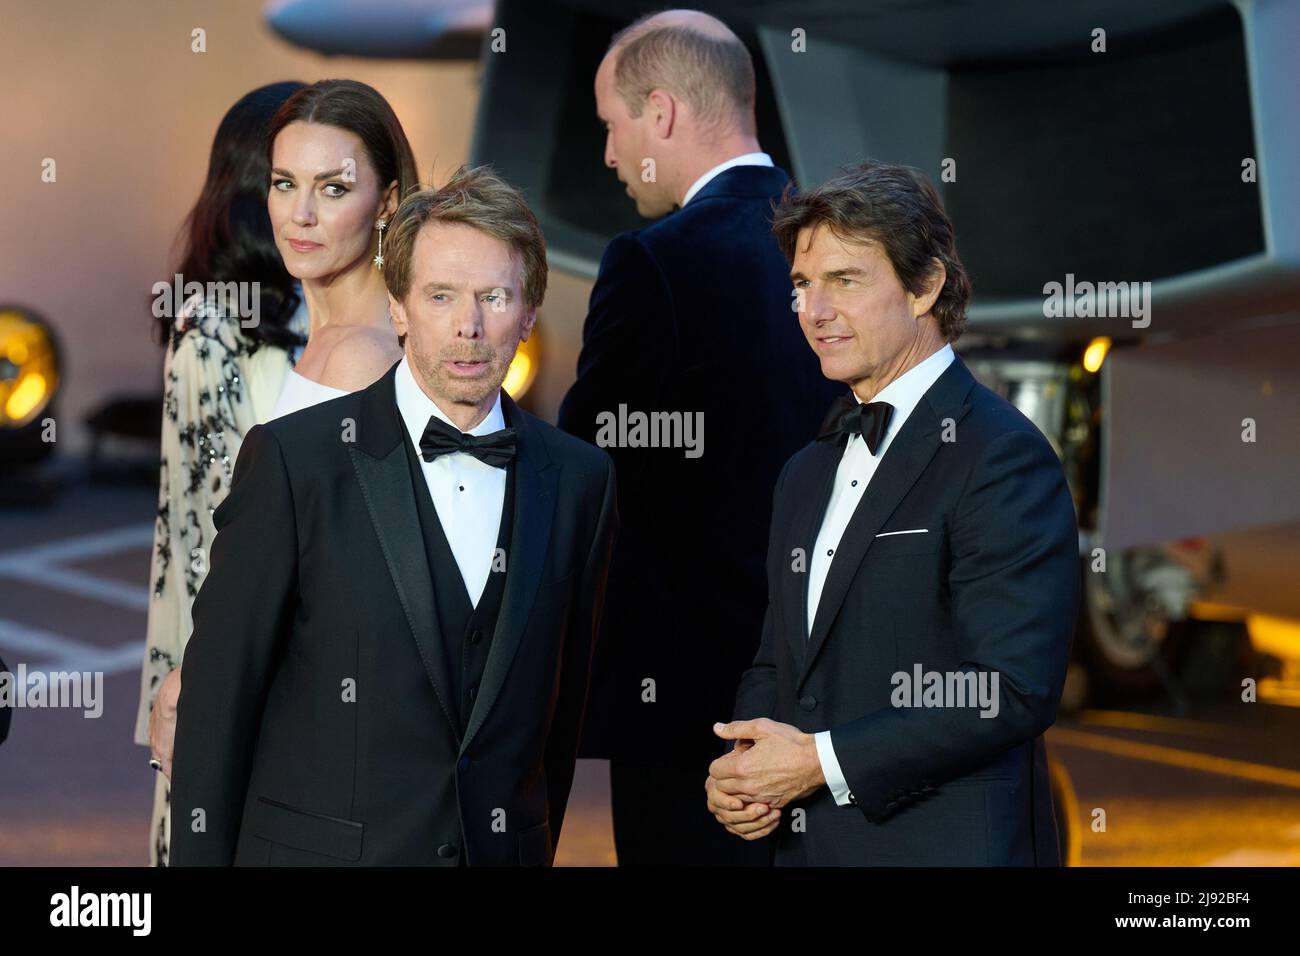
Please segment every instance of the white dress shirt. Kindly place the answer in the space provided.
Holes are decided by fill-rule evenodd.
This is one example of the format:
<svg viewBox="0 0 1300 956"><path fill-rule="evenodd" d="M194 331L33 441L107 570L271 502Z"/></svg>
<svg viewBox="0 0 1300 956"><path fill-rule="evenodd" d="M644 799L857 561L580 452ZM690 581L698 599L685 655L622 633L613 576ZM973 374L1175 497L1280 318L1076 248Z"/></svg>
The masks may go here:
<svg viewBox="0 0 1300 956"><path fill-rule="evenodd" d="M733 167L746 165L771 167L775 165L770 156L764 152L755 152L738 156L717 165L695 180L686 193L681 204L683 208L705 185L722 172Z"/></svg>
<svg viewBox="0 0 1300 956"><path fill-rule="evenodd" d="M956 357L951 346L947 344L880 390L871 401L891 404L894 409L876 455L872 455L861 435L854 435L848 441L837 470L831 494L809 563L808 600L806 612L807 637L810 637L820 599L835 551L874 474L896 435L920 400ZM830 730L814 734L821 769L838 805L850 805L850 792L833 749Z"/></svg>
<svg viewBox="0 0 1300 956"><path fill-rule="evenodd" d="M472 604L476 607L491 572L503 511L507 473L506 469L487 465L468 453L457 452L438 456L433 462L419 460L438 517L456 561ZM403 357L395 373L395 393L399 412L418 455L421 437L432 415L460 430L437 404L424 393ZM492 409L481 423L467 433L476 436L481 436L503 429L505 424L499 392Z"/></svg>

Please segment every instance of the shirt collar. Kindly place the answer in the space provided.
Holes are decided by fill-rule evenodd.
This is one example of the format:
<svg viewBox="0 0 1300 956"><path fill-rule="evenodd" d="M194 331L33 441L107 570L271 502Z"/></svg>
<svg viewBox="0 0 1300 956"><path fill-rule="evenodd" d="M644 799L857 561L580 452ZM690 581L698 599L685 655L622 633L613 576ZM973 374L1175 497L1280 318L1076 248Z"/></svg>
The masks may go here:
<svg viewBox="0 0 1300 956"><path fill-rule="evenodd" d="M894 407L886 434L890 435L898 430L924 395L947 368L956 359L951 344L946 345L904 373L886 386L873 398L872 402L886 402ZM854 393L856 401L862 405L862 400Z"/></svg>
<svg viewBox="0 0 1300 956"><path fill-rule="evenodd" d="M460 431L443 410L427 395L416 381L405 355L398 365L394 379L395 395L399 412L413 443L417 448L430 417L434 416ZM480 436L503 429L505 425L499 389L494 404L485 419L465 434Z"/></svg>
<svg viewBox="0 0 1300 956"><path fill-rule="evenodd" d="M761 166L772 167L774 164L769 154L762 152L752 152L735 157L717 165L695 180L684 196L681 206L685 207L700 190L719 174L728 169L738 166Z"/></svg>

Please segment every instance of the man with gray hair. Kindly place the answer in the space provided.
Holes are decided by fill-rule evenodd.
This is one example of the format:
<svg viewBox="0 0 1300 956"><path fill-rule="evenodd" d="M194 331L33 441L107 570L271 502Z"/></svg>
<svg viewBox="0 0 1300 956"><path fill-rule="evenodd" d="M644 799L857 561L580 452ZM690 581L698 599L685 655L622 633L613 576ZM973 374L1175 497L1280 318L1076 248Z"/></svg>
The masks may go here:
<svg viewBox="0 0 1300 956"><path fill-rule="evenodd" d="M762 560L775 481L785 458L814 437L825 410L841 388L823 378L799 331L783 256L771 233L772 207L789 181L757 140L754 66L745 44L721 21L697 11L671 10L641 19L614 36L595 77L595 107L608 132L604 158L643 215L658 222L615 238L605 251L590 302L576 380L560 410L560 427L608 449L619 473L621 532L613 565L582 755L610 759L614 832L619 864L766 864L768 847L733 839L717 826L699 798L707 767L720 750L710 725L730 715L734 688L756 649L767 597ZM696 425L692 442L644 444L602 432L601 421L675 415Z"/></svg>
<svg viewBox="0 0 1300 956"><path fill-rule="evenodd" d="M612 463L606 454L525 413L501 389L518 344L530 335L547 285L543 234L520 193L486 169L460 170L444 188L419 190L404 198L389 228L383 272L404 357L372 386L250 429L237 461L231 492L216 512L211 568L194 604L194 634L186 649L175 744L172 865L550 865L571 787L616 517Z"/></svg>

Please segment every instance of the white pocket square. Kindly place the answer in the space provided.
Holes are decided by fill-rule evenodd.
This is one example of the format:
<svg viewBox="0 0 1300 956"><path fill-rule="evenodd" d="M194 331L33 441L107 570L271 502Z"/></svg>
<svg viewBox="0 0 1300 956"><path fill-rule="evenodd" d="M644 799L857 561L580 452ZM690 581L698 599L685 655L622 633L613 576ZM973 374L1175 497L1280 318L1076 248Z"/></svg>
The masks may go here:
<svg viewBox="0 0 1300 956"><path fill-rule="evenodd" d="M921 528L923 529L913 529L894 531L876 534L876 538L880 537L903 534L928 533L928 529Z"/></svg>

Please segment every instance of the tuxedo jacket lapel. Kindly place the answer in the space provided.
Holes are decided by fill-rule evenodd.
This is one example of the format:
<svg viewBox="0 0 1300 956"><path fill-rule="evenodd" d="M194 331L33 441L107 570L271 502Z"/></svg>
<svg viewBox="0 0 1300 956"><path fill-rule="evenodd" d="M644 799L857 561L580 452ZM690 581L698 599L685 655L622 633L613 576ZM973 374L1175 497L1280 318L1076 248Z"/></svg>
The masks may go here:
<svg viewBox="0 0 1300 956"><path fill-rule="evenodd" d="M823 587L796 686L802 686L825 640L862 562L879 531L926 468L941 445L945 418L957 423L970 409L966 398L975 380L959 358L955 358L914 409L888 447L847 526L834 556ZM842 456L840 445L834 445L836 452L831 470L832 478ZM821 523L820 519L811 532L809 547L814 543ZM801 638L805 632L802 622L798 633ZM806 600L799 610L806 615Z"/></svg>
<svg viewBox="0 0 1300 956"><path fill-rule="evenodd" d="M453 699L434 600L432 576L420 530L421 526L401 431L403 427L397 409L394 385L395 365L381 379L360 393L356 444L348 450L388 569L425 669L454 737L459 725L449 704Z"/></svg>
<svg viewBox="0 0 1300 956"><path fill-rule="evenodd" d="M796 662L802 663L808 650L807 610L809 583L809 568L816 539L827 509L842 451L838 444L827 441L815 443L812 449L813 461L810 467L813 478L809 487L814 494L800 498L801 505L793 520L794 544L804 550L803 568L800 572L785 574L786 590L784 603L785 613L784 629ZM787 556L783 554L781 560L787 560Z"/></svg>
<svg viewBox="0 0 1300 956"><path fill-rule="evenodd" d="M436 611L432 575L421 534L418 510L405 453L394 387L395 365L383 378L359 394L358 442L349 451L390 574L428 676L454 735L458 724L449 703L453 698ZM509 423L518 433L511 542L506 557L505 589L493 639L461 749L469 744L496 701L525 630L549 547L559 470L550 459L540 434L504 392L501 400Z"/></svg>
<svg viewBox="0 0 1300 956"><path fill-rule="evenodd" d="M495 703L525 631L549 549L560 468L552 462L542 439L531 422L503 391L502 402L508 424L518 432L511 541L506 556L506 578L502 604L480 687L472 709L462 749L469 745Z"/></svg>

